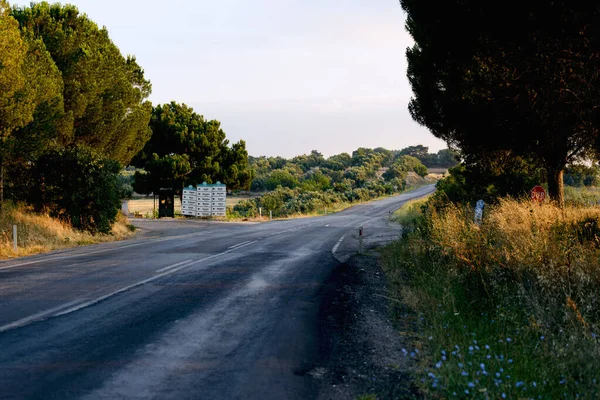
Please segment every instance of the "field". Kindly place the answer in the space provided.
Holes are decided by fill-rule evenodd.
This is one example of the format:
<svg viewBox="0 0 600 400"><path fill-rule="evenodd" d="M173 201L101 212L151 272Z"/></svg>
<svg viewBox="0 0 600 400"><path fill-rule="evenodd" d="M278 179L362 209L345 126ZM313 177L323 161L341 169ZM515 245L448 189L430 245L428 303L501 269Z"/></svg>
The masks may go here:
<svg viewBox="0 0 600 400"><path fill-rule="evenodd" d="M392 297L401 299L405 307L399 310L398 317L414 324L415 338L405 354L415 363L422 393L431 398L576 398L595 399L599 397L600 343L600 206L568 206L562 210L550 204L538 205L526 200L505 199L486 209L481 227L473 223L472 207L430 203L424 210L416 203L410 204L396 216L409 227L402 240L384 249L384 264L394 292Z"/></svg>

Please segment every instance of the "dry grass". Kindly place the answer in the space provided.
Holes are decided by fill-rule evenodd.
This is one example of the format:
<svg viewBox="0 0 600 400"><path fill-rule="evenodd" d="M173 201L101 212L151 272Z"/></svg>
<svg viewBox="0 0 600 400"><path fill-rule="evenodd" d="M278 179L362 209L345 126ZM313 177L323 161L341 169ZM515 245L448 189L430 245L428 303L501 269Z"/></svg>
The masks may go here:
<svg viewBox="0 0 600 400"><path fill-rule="evenodd" d="M421 356L415 356L423 374L422 389L432 397L461 397L502 398L598 398L600 394L597 383L600 357L600 206L571 206L561 209L549 204L538 205L526 200L501 199L498 204L485 210L482 226L473 224L474 214L471 206L445 205L442 209L430 206L414 225L414 230L384 252L386 269L400 297L418 314L423 338L414 347L422 346Z"/></svg>
<svg viewBox="0 0 600 400"><path fill-rule="evenodd" d="M47 252L54 250L125 239L133 235L132 228L125 217L119 215L110 235L92 235L86 232L74 230L70 225L45 215L40 215L33 213L25 207L14 207L6 204L4 214L0 221L0 259L10 258ZM17 253L13 251L12 225L17 225L18 248Z"/></svg>

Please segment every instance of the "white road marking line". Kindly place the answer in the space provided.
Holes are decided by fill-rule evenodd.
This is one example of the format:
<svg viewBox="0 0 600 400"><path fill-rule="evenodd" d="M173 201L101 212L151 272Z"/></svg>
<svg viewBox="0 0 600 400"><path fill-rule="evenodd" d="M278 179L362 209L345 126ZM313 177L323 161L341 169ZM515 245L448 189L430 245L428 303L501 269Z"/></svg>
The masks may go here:
<svg viewBox="0 0 600 400"><path fill-rule="evenodd" d="M185 264L192 261L193 260L185 260L187 261L180 262L163 268L156 271L158 273L160 273L170 269L174 268L183 264Z"/></svg>
<svg viewBox="0 0 600 400"><path fill-rule="evenodd" d="M151 282L168 275L172 274L181 270L230 253L234 250L251 245L258 241L252 241L241 246L192 262L178 266L176 265L169 266L167 271L135 283L97 298L81 302L81 299L75 300L56 307L21 319L6 325L0 327L0 332L23 326L47 316L51 316L56 317L66 315L98 303L106 299L134 288ZM75 305L65 310L62 309Z"/></svg>
<svg viewBox="0 0 600 400"><path fill-rule="evenodd" d="M80 301L80 299L75 300L58 306L29 316L18 320L0 327L0 333L5 331L25 325L36 320L42 319L47 316L53 313L70 306Z"/></svg>
<svg viewBox="0 0 600 400"><path fill-rule="evenodd" d="M237 250L241 248L246 247L253 244L257 242L258 241L252 241L247 243L246 243L235 247L227 251L227 253L233 251L233 250Z"/></svg>
<svg viewBox="0 0 600 400"><path fill-rule="evenodd" d="M347 235L343 235L338 241L335 246L334 246L332 250L332 254L336 254L335 253Z"/></svg>
<svg viewBox="0 0 600 400"><path fill-rule="evenodd" d="M326 226L325 224L325 227L329 227L330 225L331 224L327 224Z"/></svg>
<svg viewBox="0 0 600 400"><path fill-rule="evenodd" d="M98 254L111 251L115 251L128 248L164 242L167 241L193 237L202 235L203 234L194 233L193 234L189 234L157 239L153 239L138 243L111 248L94 251L89 252L80 254L72 254L54 257L51 257L17 264L3 267L0 267L0 271L28 265L40 263L60 260L79 257L84 257L90 255Z"/></svg>
<svg viewBox="0 0 600 400"><path fill-rule="evenodd" d="M251 241L246 241L241 243L228 247L228 249L233 249L248 243Z"/></svg>

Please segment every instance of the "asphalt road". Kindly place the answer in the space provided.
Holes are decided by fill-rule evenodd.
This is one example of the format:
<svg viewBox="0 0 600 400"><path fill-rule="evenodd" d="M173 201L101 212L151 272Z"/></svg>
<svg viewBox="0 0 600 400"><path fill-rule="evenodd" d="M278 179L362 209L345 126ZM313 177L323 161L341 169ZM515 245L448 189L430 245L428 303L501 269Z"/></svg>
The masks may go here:
<svg viewBox="0 0 600 400"><path fill-rule="evenodd" d="M330 216L254 224L237 224L190 221L155 222L137 221L142 231L137 239L76 249L0 263L0 399L148 399L309 399L317 396L318 386L310 370L320 358L316 332L323 285L345 253L356 252L358 227L364 225L366 240L384 231L388 214L406 201L433 191L433 186L428 186L407 194L355 207Z"/></svg>

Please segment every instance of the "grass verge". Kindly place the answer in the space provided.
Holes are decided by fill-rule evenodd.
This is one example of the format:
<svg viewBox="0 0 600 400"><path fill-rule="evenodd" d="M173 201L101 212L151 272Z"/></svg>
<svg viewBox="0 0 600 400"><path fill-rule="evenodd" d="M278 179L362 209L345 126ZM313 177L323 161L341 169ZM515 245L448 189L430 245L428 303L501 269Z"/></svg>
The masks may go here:
<svg viewBox="0 0 600 400"><path fill-rule="evenodd" d="M124 239L133 236L135 228L129 224L126 218L120 214L109 235L94 235L74 229L68 224L45 215L36 214L26 207L4 204L4 214L0 218L0 259L4 259L47 252L55 250ZM14 253L13 246L13 225L17 225L18 251Z"/></svg>
<svg viewBox="0 0 600 400"><path fill-rule="evenodd" d="M473 210L449 204L439 210L428 204L416 219L414 210L405 212L406 218L413 218L412 229L407 229L402 239L383 250L384 266L396 295L415 313L419 338L406 354L418 363L421 389L426 396L437 398L544 398L599 398L600 344L597 337L600 330L600 208L571 206L561 210L551 205L535 205L530 202L505 199L487 210L482 226L473 225Z"/></svg>

